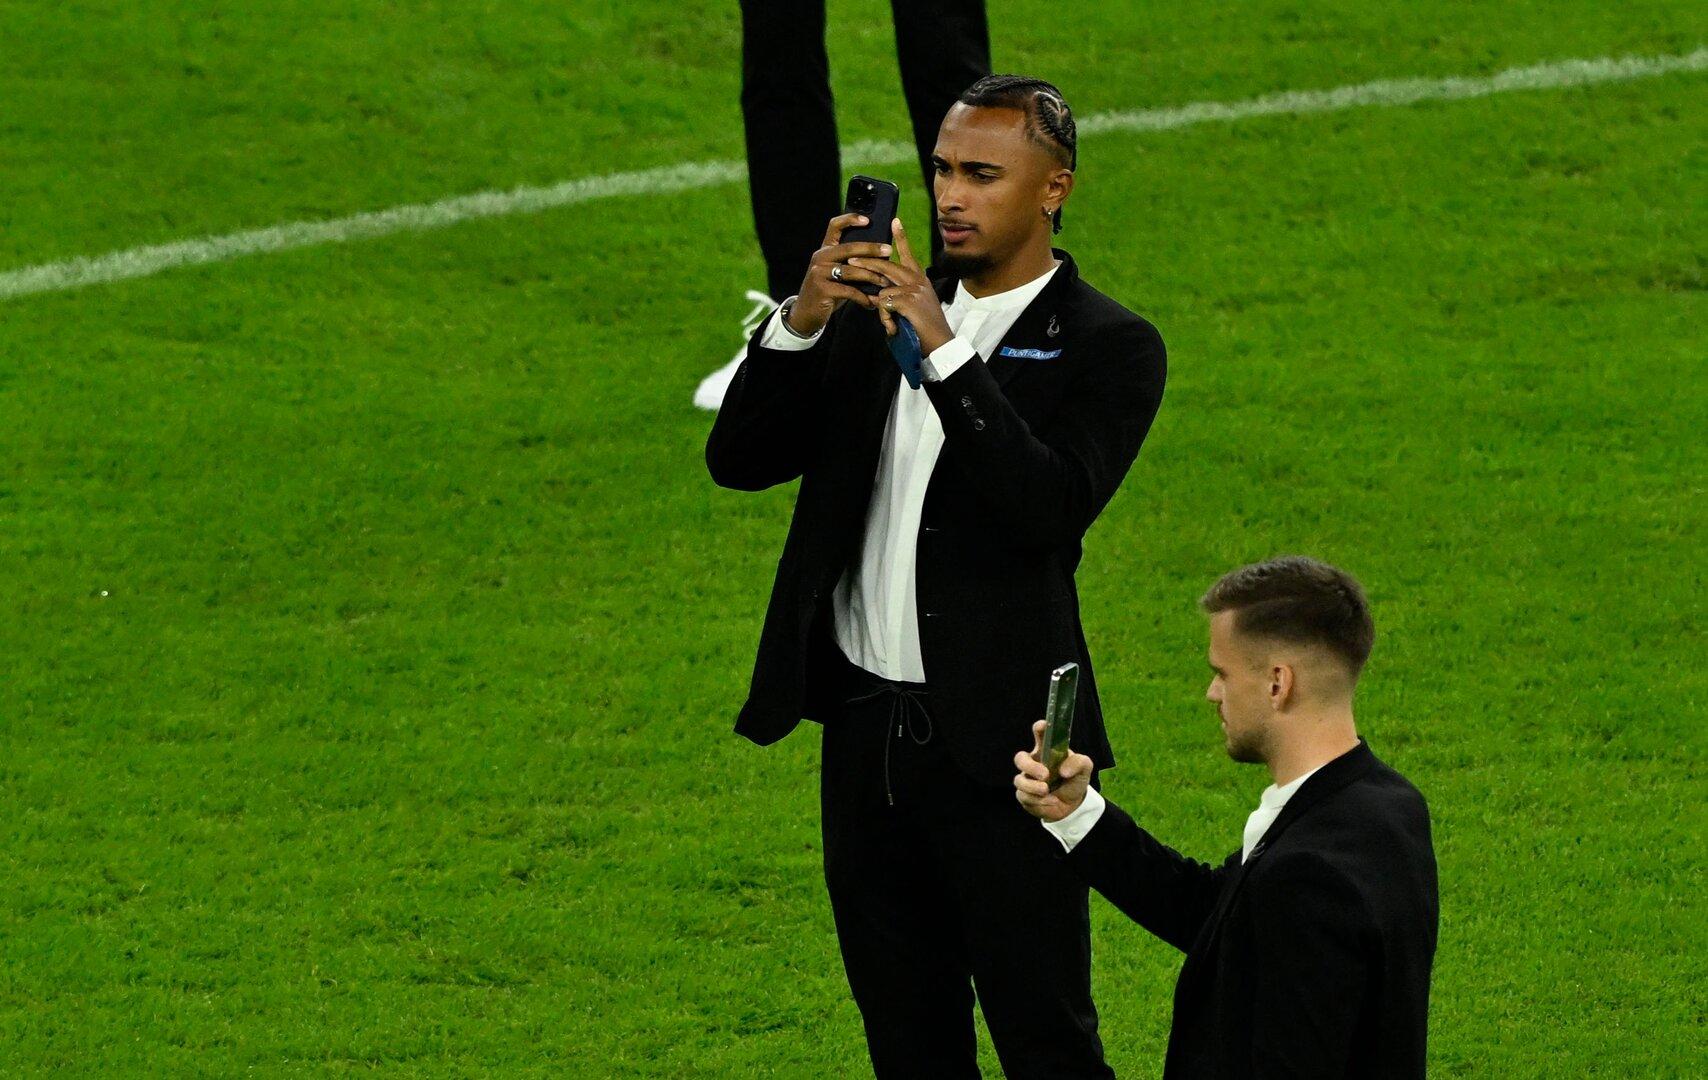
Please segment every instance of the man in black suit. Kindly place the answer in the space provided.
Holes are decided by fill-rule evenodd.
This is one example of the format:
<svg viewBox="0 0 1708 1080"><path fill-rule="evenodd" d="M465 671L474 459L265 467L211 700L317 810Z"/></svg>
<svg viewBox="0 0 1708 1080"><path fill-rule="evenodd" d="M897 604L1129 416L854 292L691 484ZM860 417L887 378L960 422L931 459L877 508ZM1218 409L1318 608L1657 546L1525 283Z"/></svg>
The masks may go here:
<svg viewBox="0 0 1708 1080"><path fill-rule="evenodd" d="M850 986L862 1013L874 1068L879 1077L977 1078L973 987L1009 1077L1107 1077L1090 994L1088 889L1061 861L1055 844L1011 798L1011 752L1043 707L1051 670L1069 660L1083 666L1077 703L1082 743L1111 765L1074 586L1083 535L1121 484L1147 433L1164 391L1164 348L1155 327L1081 281L1071 256L1049 244L1074 181L1076 134L1070 109L1048 82L994 75L971 86L946 116L934 149L935 197L946 254L928 279L897 220L892 263L887 245L839 242L855 214L834 219L799 291L755 333L706 444L707 465L717 484L747 491L802 480L760 637L752 684L735 730L762 745L781 739L804 717L823 723L821 802L826 880ZM919 334L922 382L904 381L887 343L904 317ZM1047 946L1054 960L1042 980L1015 940ZM852 283L879 286L871 298Z"/></svg>
<svg viewBox="0 0 1708 1080"><path fill-rule="evenodd" d="M1158 841L1088 784L1094 759L1072 753L1060 767L1061 785L1052 792L1035 754L1016 753L1016 797L1059 840L1067 864L1131 918L1187 954L1177 986L1164 1077L1424 1077L1429 983L1438 923L1437 876L1426 803L1414 785L1378 759L1355 731L1352 702L1357 679L1375 636L1363 591L1348 574L1312 559L1289 557L1242 568L1223 577L1201 601L1210 618L1209 662L1214 674L1207 697L1218 706L1227 752L1235 761L1266 764L1274 781L1245 825L1243 846L1217 867L1191 860Z"/></svg>

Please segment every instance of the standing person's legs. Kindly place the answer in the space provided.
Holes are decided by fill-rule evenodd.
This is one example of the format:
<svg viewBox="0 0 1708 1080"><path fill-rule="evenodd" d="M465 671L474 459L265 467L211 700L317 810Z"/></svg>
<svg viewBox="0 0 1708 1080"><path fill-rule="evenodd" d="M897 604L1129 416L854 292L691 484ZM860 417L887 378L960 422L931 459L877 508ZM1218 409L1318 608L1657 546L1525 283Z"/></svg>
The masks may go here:
<svg viewBox="0 0 1708 1080"><path fill-rule="evenodd" d="M990 73L990 45L984 0L891 0L903 89L907 101L927 199L931 207L930 226L932 263L940 261L943 243L936 227L931 156L942 120L958 96L978 79Z"/></svg>
<svg viewBox="0 0 1708 1080"><path fill-rule="evenodd" d="M828 221L838 213L841 204L839 151L824 35L825 19L823 0L742 0L742 104L751 200L758 240L767 265L767 290L778 302L797 292L813 252L820 246Z"/></svg>
<svg viewBox="0 0 1708 1080"><path fill-rule="evenodd" d="M1091 991L1088 888L1062 859L1058 841L1018 805L1012 788L981 786L955 770L944 773L936 810L928 815L945 876L958 892L961 928L978 999L1008 1080L1110 1080L1115 1074L1105 1063Z"/></svg>
<svg viewBox="0 0 1708 1080"><path fill-rule="evenodd" d="M955 916L952 889L943 878L919 815L922 811L918 770L907 769L898 742L914 747L907 734L895 739L896 704L888 694L848 706L827 720L823 731L822 798L825 874L848 980L862 1015L875 1075L881 1080L979 1080L971 978ZM838 700L862 693L849 674Z"/></svg>

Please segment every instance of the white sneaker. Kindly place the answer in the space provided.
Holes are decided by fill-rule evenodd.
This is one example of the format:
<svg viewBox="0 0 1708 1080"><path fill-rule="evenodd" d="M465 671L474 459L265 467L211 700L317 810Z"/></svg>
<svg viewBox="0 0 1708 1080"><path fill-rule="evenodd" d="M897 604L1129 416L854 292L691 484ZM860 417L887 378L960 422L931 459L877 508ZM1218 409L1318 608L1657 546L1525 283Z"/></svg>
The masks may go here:
<svg viewBox="0 0 1708 1080"><path fill-rule="evenodd" d="M755 329L779 306L768 294L755 290L746 290L745 298L756 305L742 321L743 344L731 361L705 378L698 387L694 396L694 403L697 407L713 411L718 410L736 372L747 355L746 339L750 338Z"/></svg>

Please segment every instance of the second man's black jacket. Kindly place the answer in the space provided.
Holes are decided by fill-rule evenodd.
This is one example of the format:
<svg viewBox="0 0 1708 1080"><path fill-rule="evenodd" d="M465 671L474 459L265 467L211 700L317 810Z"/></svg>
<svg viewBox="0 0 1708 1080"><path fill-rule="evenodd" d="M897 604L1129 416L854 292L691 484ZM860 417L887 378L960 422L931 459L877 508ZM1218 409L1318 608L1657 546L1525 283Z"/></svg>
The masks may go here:
<svg viewBox="0 0 1708 1080"><path fill-rule="evenodd" d="M1428 1002L1439 915L1437 870L1427 803L1410 781L1378 759L1364 741L1306 778L1245 860L1237 849L1219 866L1198 862L1159 842L1113 803L1066 858L1086 882L1145 928L1187 954L1176 987L1164 1077L1168 1080L1260 1080L1271 1077L1420 1080L1425 1076Z"/></svg>

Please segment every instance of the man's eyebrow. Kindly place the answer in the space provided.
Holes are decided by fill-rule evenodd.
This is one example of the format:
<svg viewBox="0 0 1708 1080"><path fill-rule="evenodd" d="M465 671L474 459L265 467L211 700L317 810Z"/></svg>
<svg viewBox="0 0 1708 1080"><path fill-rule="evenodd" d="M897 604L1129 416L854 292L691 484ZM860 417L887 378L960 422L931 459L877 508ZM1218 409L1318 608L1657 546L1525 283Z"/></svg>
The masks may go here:
<svg viewBox="0 0 1708 1080"><path fill-rule="evenodd" d="M976 161L965 161L960 164L964 170L971 171L985 170L997 172L1006 172L1006 167L995 163ZM934 165L943 166L948 166L949 162L939 155L933 154L931 158Z"/></svg>

